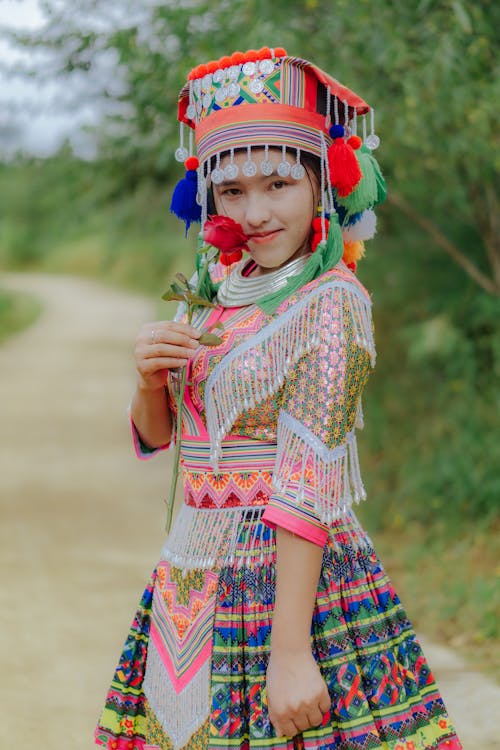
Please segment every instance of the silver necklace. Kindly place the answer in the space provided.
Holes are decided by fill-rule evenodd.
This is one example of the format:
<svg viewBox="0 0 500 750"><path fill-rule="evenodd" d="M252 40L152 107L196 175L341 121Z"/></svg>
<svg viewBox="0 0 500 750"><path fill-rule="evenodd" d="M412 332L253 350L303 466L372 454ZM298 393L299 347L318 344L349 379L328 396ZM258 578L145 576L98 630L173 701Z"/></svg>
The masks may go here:
<svg viewBox="0 0 500 750"><path fill-rule="evenodd" d="M254 277L246 277L241 274L248 262L244 262L236 267L224 280L219 288L217 295L217 300L223 307L238 307L252 304L262 297L277 291L285 286L289 277L293 276L302 271L311 256L307 254L299 257L282 267L263 275Z"/></svg>

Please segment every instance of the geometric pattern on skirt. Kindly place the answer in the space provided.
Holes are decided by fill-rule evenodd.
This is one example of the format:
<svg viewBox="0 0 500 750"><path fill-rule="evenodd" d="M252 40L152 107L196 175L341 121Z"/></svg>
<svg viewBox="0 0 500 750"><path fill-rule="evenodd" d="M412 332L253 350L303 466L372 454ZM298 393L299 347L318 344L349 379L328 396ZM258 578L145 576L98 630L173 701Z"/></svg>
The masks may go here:
<svg viewBox="0 0 500 750"><path fill-rule="evenodd" d="M248 547L237 548L235 562L219 570L213 625L211 671L209 679L210 705L207 720L185 744L183 750L372 750L462 750L428 665L402 606L369 542L362 546L352 544L353 527L349 520L340 520L334 523L330 540L325 547L311 630L312 648L328 687L333 704L320 727L307 730L293 739L276 738L268 715L265 678L270 651L270 639L275 587L275 566L267 554L263 565L257 549L249 559ZM144 698L141 707L143 721L137 725L141 732L134 739L139 750L172 750L173 744L150 706ZM258 531L274 554L274 532L265 525ZM101 728L101 735L96 734L97 741L104 745L112 735ZM242 529L242 540L248 536L248 530Z"/></svg>

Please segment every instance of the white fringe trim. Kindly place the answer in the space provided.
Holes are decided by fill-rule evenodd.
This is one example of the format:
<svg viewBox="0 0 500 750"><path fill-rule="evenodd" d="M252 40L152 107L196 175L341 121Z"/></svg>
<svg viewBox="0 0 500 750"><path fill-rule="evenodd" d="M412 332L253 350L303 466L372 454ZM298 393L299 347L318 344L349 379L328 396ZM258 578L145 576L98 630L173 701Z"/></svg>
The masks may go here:
<svg viewBox="0 0 500 750"><path fill-rule="evenodd" d="M310 497L314 503L314 510L322 523L329 524L348 512L354 502L358 503L366 498L366 494L361 477L356 440L354 431L347 433L345 444L330 450L307 428L288 413L281 410L278 421L278 449L273 477L273 485L277 492L282 493L286 492L291 476L299 471L299 489L297 499L299 505L306 495L306 476L312 473Z"/></svg>
<svg viewBox="0 0 500 750"><path fill-rule="evenodd" d="M375 350L371 314L371 300L352 283L342 280L334 280L311 291L307 296L225 356L214 369L207 381L205 399L207 426L211 441L211 462L216 471L221 452L222 439L229 433L239 414L257 405L273 394L281 387L290 368L305 354L323 343L329 343L329 336L333 336L330 313L329 325L325 325L324 318L333 308L335 304L339 306L340 337L344 338L343 306L346 299L349 305L356 343L370 354L371 364L375 365ZM258 369L248 366L249 357L260 364Z"/></svg>
<svg viewBox="0 0 500 750"><path fill-rule="evenodd" d="M174 750L178 750L184 746L192 735L200 728L208 716L210 709L210 674L211 660L207 660L179 694L175 691L153 641L149 639L145 678L143 685L144 692L151 707L173 746Z"/></svg>
<svg viewBox="0 0 500 750"><path fill-rule="evenodd" d="M168 561L173 565L184 570L197 569L212 569L234 564L238 546L238 566L262 564L266 561L267 555L271 550L271 543L263 540L264 525L259 523L265 506L242 507L222 509L210 509L196 508L183 504L176 518L172 529L161 550L161 558ZM245 536L238 545L238 540L244 532Z"/></svg>
<svg viewBox="0 0 500 750"><path fill-rule="evenodd" d="M364 417L361 397L358 401L356 412L355 423L355 427L358 429L364 429Z"/></svg>
<svg viewBox="0 0 500 750"><path fill-rule="evenodd" d="M377 220L375 212L371 209L363 211L359 220L353 224L342 228L342 236L345 241L362 241L372 239L376 233L376 226Z"/></svg>

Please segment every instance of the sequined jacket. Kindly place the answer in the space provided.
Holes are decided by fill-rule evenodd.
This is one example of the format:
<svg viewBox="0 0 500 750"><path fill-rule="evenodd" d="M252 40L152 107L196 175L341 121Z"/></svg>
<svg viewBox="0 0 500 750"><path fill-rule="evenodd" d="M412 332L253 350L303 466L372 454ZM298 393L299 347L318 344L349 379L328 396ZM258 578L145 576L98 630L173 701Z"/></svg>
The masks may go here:
<svg viewBox="0 0 500 750"><path fill-rule="evenodd" d="M370 297L356 277L341 263L285 300L273 315L266 314L255 305L238 308L203 309L192 321L199 328L220 321L225 328L219 334L223 343L214 347L199 347L190 364L183 408L181 449L184 501L162 553L180 567L211 567L230 562L244 521L261 519L269 526L279 525L323 547L333 522L365 496L358 459L355 429L362 426L361 393L375 358ZM170 405L174 413L180 378L172 372L169 382ZM143 445L133 429L137 454L145 459L157 452Z"/></svg>

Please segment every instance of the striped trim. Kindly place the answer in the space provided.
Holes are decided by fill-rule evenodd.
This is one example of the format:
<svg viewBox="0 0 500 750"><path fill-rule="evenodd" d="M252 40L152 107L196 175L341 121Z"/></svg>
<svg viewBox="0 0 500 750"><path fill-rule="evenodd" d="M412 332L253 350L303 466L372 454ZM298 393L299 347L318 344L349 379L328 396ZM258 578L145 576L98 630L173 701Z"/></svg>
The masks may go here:
<svg viewBox="0 0 500 750"><path fill-rule="evenodd" d="M246 473L263 469L273 470L276 457L276 443L269 443L242 438L224 440L223 447L223 455L219 463L218 472L237 471L241 472L243 466ZM181 448L184 469L203 470L213 473L210 455L211 445L208 440L196 440L188 438L183 438Z"/></svg>
<svg viewBox="0 0 500 750"><path fill-rule="evenodd" d="M331 139L324 127L324 117L293 106L273 104L252 104L250 111L244 106L214 112L207 120L199 124L196 131L198 156L201 161L205 161L218 153L233 148L266 144L270 146L280 146L284 143L291 148L300 148L321 157L322 149L322 133L330 146Z"/></svg>
<svg viewBox="0 0 500 750"><path fill-rule="evenodd" d="M282 102L286 102L289 105L303 108L305 103L305 89L306 83L304 70L300 67L295 59L285 59L282 64Z"/></svg>

